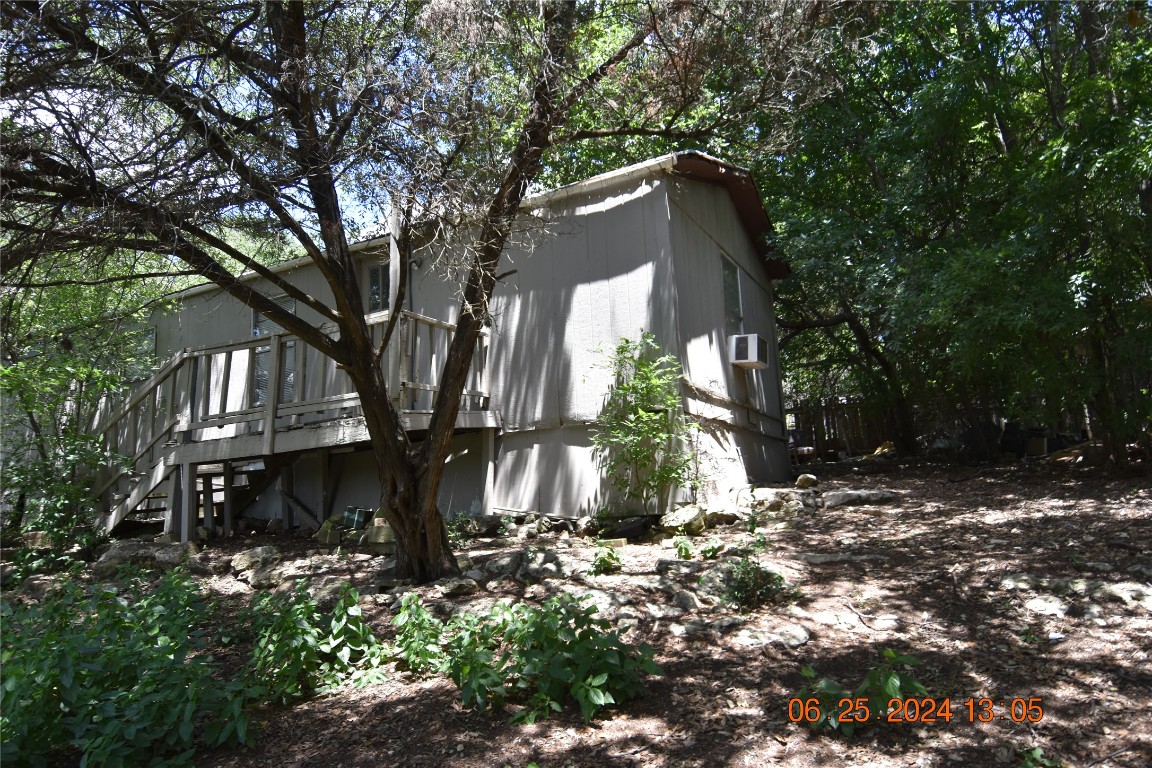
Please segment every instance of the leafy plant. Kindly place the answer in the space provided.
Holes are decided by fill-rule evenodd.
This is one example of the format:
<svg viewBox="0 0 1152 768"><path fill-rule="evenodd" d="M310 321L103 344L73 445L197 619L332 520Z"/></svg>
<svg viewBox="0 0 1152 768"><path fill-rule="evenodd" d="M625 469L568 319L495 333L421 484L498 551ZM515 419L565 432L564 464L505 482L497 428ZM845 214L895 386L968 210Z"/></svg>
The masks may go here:
<svg viewBox="0 0 1152 768"><path fill-rule="evenodd" d="M692 560L695 554L692 548L688 537L683 534L681 528L681 532L673 538L672 543L678 559L685 560Z"/></svg>
<svg viewBox="0 0 1152 768"><path fill-rule="evenodd" d="M1045 758L1043 749L1038 747L1035 747L1021 751L1021 759L1020 768L1058 768L1063 765L1062 761Z"/></svg>
<svg viewBox="0 0 1152 768"><path fill-rule="evenodd" d="M892 649L883 649L879 664L869 669L863 681L852 693L830 678L816 679L816 671L811 667L802 667L801 674L811 681L796 694L802 699L815 697L819 702L820 718L808 722L813 730L829 729L837 730L847 736L852 736L858 727L871 722L885 722L889 711L889 702L894 699L903 700L908 697L927 695L927 689L907 672L899 670L903 667L916 666L921 663L917 658L900 654ZM839 703L846 698L856 701L866 699L868 716L862 719L837 719L842 708Z"/></svg>
<svg viewBox="0 0 1152 768"><path fill-rule="evenodd" d="M622 565L621 557L617 549L604 541L598 541L595 550L589 572L594 575L613 573L619 571Z"/></svg>
<svg viewBox="0 0 1152 768"><path fill-rule="evenodd" d="M642 675L662 673L652 660L653 650L647 646L632 647L623 642L607 620L595 617L596 608L568 594L548 600L541 606L496 604L487 615L458 614L445 623L429 615L418 595L406 595L395 622L399 628L398 655L413 669L442 671L459 687L462 703L482 709L511 699L527 701L527 706L513 718L519 722L534 722L562 709L564 700L575 699L585 719L590 720L602 707L630 699L640 692Z"/></svg>
<svg viewBox="0 0 1152 768"><path fill-rule="evenodd" d="M447 523L449 542L453 549L459 549L468 545L475 536L475 524L472 518L464 512L457 512Z"/></svg>
<svg viewBox="0 0 1152 768"><path fill-rule="evenodd" d="M706 560L712 560L717 558L722 554L725 549L725 544L714 538L710 538L706 544L701 547L700 553L702 558Z"/></svg>
<svg viewBox="0 0 1152 768"><path fill-rule="evenodd" d="M755 534L751 547L755 551L763 551L767 549L768 545L767 538L763 532Z"/></svg>
<svg viewBox="0 0 1152 768"><path fill-rule="evenodd" d="M236 685L220 685L212 677L211 658L198 653L204 646L200 629L207 610L198 588L184 572L176 570L164 575L150 588L140 579L129 579L121 591L101 586L88 588L69 582L37 605L3 606L2 662L5 680L0 695L0 757L5 763L43 765L51 751L71 744L81 748L81 765L136 765L163 766L188 764L194 754L197 730L209 745L246 742L248 738L243 689Z"/></svg>
<svg viewBox="0 0 1152 768"><path fill-rule="evenodd" d="M438 670L444 662L445 656L440 644L445 631L444 623L430 614L424 606L419 594L410 592L402 597L400 609L392 622L398 628L397 639L397 654L407 667L414 672L423 673Z"/></svg>
<svg viewBox="0 0 1152 768"><path fill-rule="evenodd" d="M261 593L255 596L252 607L252 619L257 638L250 663L249 678L263 699L285 703L348 683L360 685L380 681L383 677L382 667L389 656L363 619L356 590L344 584L330 614L323 614L308 592L305 583L301 580L291 593Z"/></svg>
<svg viewBox="0 0 1152 768"><path fill-rule="evenodd" d="M785 602L794 596L794 592L786 586L783 576L765 568L758 563L747 558L742 558L733 565L726 578L726 588L723 598L725 602L741 611L755 610L765 604Z"/></svg>
<svg viewBox="0 0 1152 768"><path fill-rule="evenodd" d="M661 505L676 487L685 487L692 484L693 453L683 445L694 427L682 412L680 387L681 369L677 360L669 355L657 356L659 347L653 334L644 332L638 342L623 338L614 350L609 364L614 376L614 383L607 395L591 437L601 469L606 472L611 484L627 501L636 503L645 511Z"/></svg>

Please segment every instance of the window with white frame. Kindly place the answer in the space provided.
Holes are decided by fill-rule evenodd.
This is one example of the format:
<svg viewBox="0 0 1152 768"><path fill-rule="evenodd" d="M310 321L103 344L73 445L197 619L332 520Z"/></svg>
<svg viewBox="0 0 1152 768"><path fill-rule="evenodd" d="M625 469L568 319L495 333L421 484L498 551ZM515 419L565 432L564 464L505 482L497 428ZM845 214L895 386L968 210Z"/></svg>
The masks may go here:
<svg viewBox="0 0 1152 768"><path fill-rule="evenodd" d="M368 267L367 282L366 310L370 313L389 309L390 301L390 291L389 264L374 264Z"/></svg>
<svg viewBox="0 0 1152 768"><path fill-rule="evenodd" d="M739 267L728 258L722 255L721 260L725 325L725 333L728 336L743 334L743 318L740 289Z"/></svg>

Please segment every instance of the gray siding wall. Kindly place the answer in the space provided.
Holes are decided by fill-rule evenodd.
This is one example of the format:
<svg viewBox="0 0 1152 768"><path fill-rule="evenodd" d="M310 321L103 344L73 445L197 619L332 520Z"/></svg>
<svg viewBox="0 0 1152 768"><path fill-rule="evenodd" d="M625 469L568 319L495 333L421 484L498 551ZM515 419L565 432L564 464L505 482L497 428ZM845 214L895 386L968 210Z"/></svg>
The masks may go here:
<svg viewBox="0 0 1152 768"><path fill-rule="evenodd" d="M671 232L680 356L689 382L706 394L686 397L686 410L704 421L696 446L701 460L701 473L708 482L704 493L718 493L750 481L773 481L786 479L790 471L779 386L779 367L771 286L726 191L721 187L681 180L671 185ZM725 325L722 260L726 258L738 267L744 333L755 333L769 340L769 367L759 370L741 369L729 363Z"/></svg>
<svg viewBox="0 0 1152 768"><path fill-rule="evenodd" d="M588 425L596 419L612 380L606 361L621 337L637 339L642 331L652 331L670 349L675 349L668 201L664 179L651 178L611 192L566 199L546 212L541 230L527 234L532 244L509 250L502 268L517 270L498 290L493 302L492 387L505 430L498 444L493 511L536 511L570 518L594 512L603 499L602 481L593 456Z"/></svg>

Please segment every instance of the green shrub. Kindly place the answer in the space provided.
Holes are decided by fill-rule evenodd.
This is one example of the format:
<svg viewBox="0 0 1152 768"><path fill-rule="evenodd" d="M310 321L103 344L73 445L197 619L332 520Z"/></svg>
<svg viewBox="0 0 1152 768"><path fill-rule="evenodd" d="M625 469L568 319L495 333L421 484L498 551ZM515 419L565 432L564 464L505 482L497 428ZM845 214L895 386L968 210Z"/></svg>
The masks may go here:
<svg viewBox="0 0 1152 768"><path fill-rule="evenodd" d="M615 378L592 432L592 441L599 464L615 490L645 511L663 509L674 488L694 486L693 463L694 454L684 446L694 427L682 410L680 384L682 372L678 361L671 355L657 356L659 347L653 334L644 331L639 342L622 338L613 353L609 365Z"/></svg>
<svg viewBox="0 0 1152 768"><path fill-rule="evenodd" d="M688 537L681 533L673 538L672 544L678 559L685 560L691 560L694 556L694 552L689 541Z"/></svg>
<svg viewBox="0 0 1152 768"><path fill-rule="evenodd" d="M378 642L363 618L356 591L348 585L342 585L336 604L330 614L324 614L309 594L304 582L300 580L292 592L262 592L253 597L252 622L257 636L247 675L255 693L266 700L285 703L349 683L360 685L383 680L382 667L388 657L385 647Z"/></svg>
<svg viewBox="0 0 1152 768"><path fill-rule="evenodd" d="M71 582L36 606L3 606L2 663L5 679L0 697L0 757L5 763L43 765L51 752L72 744L80 749L83 765L163 766L187 764L193 755L197 729L202 725L204 742L214 745L247 741L247 725L243 697L236 686L220 686L212 679L211 658L190 653L203 649L200 628L207 611L197 586L179 569L163 576L150 591L138 580L128 582L122 593L105 587L84 588Z"/></svg>
<svg viewBox="0 0 1152 768"><path fill-rule="evenodd" d="M706 544L701 547L700 553L702 558L706 560L713 560L718 558L725 550L725 545L716 538L710 538Z"/></svg>
<svg viewBox="0 0 1152 768"><path fill-rule="evenodd" d="M897 669L901 667L920 665L920 661L914 657L900 654L890 649L883 649L879 664L869 669L863 682L852 693L833 680L825 678L816 681L816 671L810 667L805 667L800 671L804 677L812 681L798 692L797 696L804 700L815 698L819 703L819 717L808 722L809 727L815 730L828 729L837 730L847 736L852 736L857 728L868 723L885 722L889 712L888 703L894 699L903 700L910 696L927 696L927 689L910 674ZM868 718L859 717L860 709L853 709L853 719L840 720L838 716L843 709L839 704L845 699L866 700Z"/></svg>
<svg viewBox="0 0 1152 768"><path fill-rule="evenodd" d="M787 587L782 576L765 568L758 563L747 558L743 558L734 564L726 579L724 601L736 609L743 611L753 610L766 604L786 602L794 597L794 592Z"/></svg>
<svg viewBox="0 0 1152 768"><path fill-rule="evenodd" d="M607 620L595 617L596 608L568 595L550 599L539 607L499 603L485 616L461 613L444 623L430 616L417 595L407 595L394 622L398 627L398 654L411 669L444 672L459 687L463 704L484 708L512 699L526 702L526 707L513 719L531 723L561 709L568 698L576 700L586 721L591 719L602 707L630 699L640 693L643 674L660 674L649 646L632 647L623 642Z"/></svg>
<svg viewBox="0 0 1152 768"><path fill-rule="evenodd" d="M620 555L616 548L603 541L597 541L592 563L589 572L594 575L614 573L620 570L622 563Z"/></svg>

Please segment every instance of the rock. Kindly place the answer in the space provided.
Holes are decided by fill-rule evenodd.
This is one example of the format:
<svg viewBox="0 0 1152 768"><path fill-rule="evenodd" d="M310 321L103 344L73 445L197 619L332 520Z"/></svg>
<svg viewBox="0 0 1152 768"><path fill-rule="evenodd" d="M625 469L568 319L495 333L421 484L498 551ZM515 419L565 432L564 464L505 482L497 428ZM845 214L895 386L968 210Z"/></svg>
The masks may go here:
<svg viewBox="0 0 1152 768"><path fill-rule="evenodd" d="M778 517L783 518L790 518L795 517L804 511L804 507L802 503L796 500L790 500L782 503L778 511Z"/></svg>
<svg viewBox="0 0 1152 768"><path fill-rule="evenodd" d="M1018 574L1011 574L1001 579L1000 584L1001 588L1007 590L1025 589L1034 590L1039 582L1032 574L1022 573Z"/></svg>
<svg viewBox="0 0 1152 768"><path fill-rule="evenodd" d="M520 588L520 584L511 578L504 577L489 581L486 586L487 590L491 592L501 592L518 591Z"/></svg>
<svg viewBox="0 0 1152 768"><path fill-rule="evenodd" d="M890 491L866 490L850 490L848 491L830 491L823 494L823 506L827 509L842 506L850 506L876 504L885 504L899 501L899 495Z"/></svg>
<svg viewBox="0 0 1152 768"><path fill-rule="evenodd" d="M644 605L644 610L648 616L654 619L680 618L683 614L685 609L676 606L672 606L655 603L648 603Z"/></svg>
<svg viewBox="0 0 1152 768"><path fill-rule="evenodd" d="M522 559L522 553L518 551L495 555L483 564L483 570L493 577L506 577L512 575L519 569Z"/></svg>
<svg viewBox="0 0 1152 768"><path fill-rule="evenodd" d="M554 528L554 524L550 519L541 517L535 522L538 533L546 533L550 531Z"/></svg>
<svg viewBox="0 0 1152 768"><path fill-rule="evenodd" d="M1112 571L1114 568L1111 564L1104 562L1088 562L1083 565L1087 569L1103 573Z"/></svg>
<svg viewBox="0 0 1152 768"><path fill-rule="evenodd" d="M1152 611L1152 590L1140 584L1133 582L1123 582L1115 584L1105 584L1093 590L1092 597L1097 600L1104 601L1121 602L1128 606L1138 603Z"/></svg>
<svg viewBox="0 0 1152 768"><path fill-rule="evenodd" d="M188 559L198 554L198 548L191 542L184 544L161 544L129 540L114 542L111 546L92 567L94 575L99 578L111 577L122 564L131 563L142 567L169 570L187 562Z"/></svg>
<svg viewBox="0 0 1152 768"><path fill-rule="evenodd" d="M732 637L735 643L751 647L759 647L773 643L778 643L790 648L800 647L808 642L811 634L803 627L797 624L787 624L770 630L747 628L741 630Z"/></svg>
<svg viewBox="0 0 1152 768"><path fill-rule="evenodd" d="M885 556L876 554L853 554L849 553L837 554L815 553L801 553L794 556L794 558L810 564L817 565L835 563L885 559Z"/></svg>
<svg viewBox="0 0 1152 768"><path fill-rule="evenodd" d="M34 574L23 580L19 587L18 592L21 596L38 602L42 601L59 586L63 577L58 575Z"/></svg>
<svg viewBox="0 0 1152 768"><path fill-rule="evenodd" d="M275 533L283 530L283 520L280 518L274 518L268 522L266 530L269 533Z"/></svg>
<svg viewBox="0 0 1152 768"><path fill-rule="evenodd" d="M231 561L232 569L237 572L242 572L264 568L278 564L282 559L282 552L274 546L261 546L240 553L234 556Z"/></svg>
<svg viewBox="0 0 1152 768"><path fill-rule="evenodd" d="M537 538L538 530L534 524L528 524L526 525L518 526L515 534L517 539L522 540L528 540Z"/></svg>
<svg viewBox="0 0 1152 768"><path fill-rule="evenodd" d="M1062 617L1067 613L1068 606L1065 602L1054 596L1040 596L1030 600L1025 604L1025 608L1035 613L1051 616Z"/></svg>
<svg viewBox="0 0 1152 768"><path fill-rule="evenodd" d="M474 563L471 557L465 553L456 555L456 563L458 568L462 571L466 571L471 569L474 567Z"/></svg>
<svg viewBox="0 0 1152 768"><path fill-rule="evenodd" d="M197 540L203 543L208 542L212 537L211 532L206 528L202 526L197 526L195 530Z"/></svg>
<svg viewBox="0 0 1152 768"><path fill-rule="evenodd" d="M685 590L681 590L673 596L672 601L675 606L684 610L700 610L703 606L698 597L692 592Z"/></svg>
<svg viewBox="0 0 1152 768"><path fill-rule="evenodd" d="M574 532L579 536L591 536L596 534L600 528L600 523L595 517L582 517L574 521Z"/></svg>
<svg viewBox="0 0 1152 768"><path fill-rule="evenodd" d="M732 510L717 510L713 511L709 510L705 515L707 527L715 527L723 525L731 525L741 521L741 516Z"/></svg>
<svg viewBox="0 0 1152 768"><path fill-rule="evenodd" d="M435 584L442 597L453 597L470 595L477 593L480 589L479 585L476 580L466 577L457 577L438 580Z"/></svg>
<svg viewBox="0 0 1152 768"><path fill-rule="evenodd" d="M687 535L700 535L707 528L707 520L705 511L696 505L689 505L673 510L660 518L660 528L666 531L676 533L682 529Z"/></svg>
<svg viewBox="0 0 1152 768"><path fill-rule="evenodd" d="M261 589L282 588L284 584L294 584L297 578L286 578L286 574L282 571L276 563L271 565L261 566L254 569L238 573L238 578L246 580L253 589Z"/></svg>
<svg viewBox="0 0 1152 768"><path fill-rule="evenodd" d="M819 482L815 475L809 474L802 474L795 480L795 487L799 489L807 489L814 488L819 485Z"/></svg>
<svg viewBox="0 0 1152 768"><path fill-rule="evenodd" d="M624 539L634 539L644 536L650 526L650 520L646 517L630 517L615 521L610 525L602 526L599 533L600 537Z"/></svg>
<svg viewBox="0 0 1152 768"><path fill-rule="evenodd" d="M525 551L520 566L516 573L516 578L521 582L530 584L537 583L546 579L559 578L568 578L584 569L585 564L581 561L566 555L545 549Z"/></svg>
<svg viewBox="0 0 1152 768"><path fill-rule="evenodd" d="M53 545L49 536L48 532L36 530L34 531L27 531L23 533L23 543L26 548L36 550L40 550L51 549Z"/></svg>
<svg viewBox="0 0 1152 768"><path fill-rule="evenodd" d="M885 614L871 618L868 622L868 626L875 631L895 631L900 625L900 620L898 616L890 614Z"/></svg>
<svg viewBox="0 0 1152 768"><path fill-rule="evenodd" d="M0 587L9 585L16 572L16 566L12 563L5 562L0 564Z"/></svg>
<svg viewBox="0 0 1152 768"><path fill-rule="evenodd" d="M464 576L478 582L482 582L487 580L487 575L484 570L476 569L471 569L465 572Z"/></svg>
<svg viewBox="0 0 1152 768"><path fill-rule="evenodd" d="M472 528L476 536L487 537L494 537L498 534L502 525L502 521L499 515L487 514L489 515L480 515L474 518Z"/></svg>
<svg viewBox="0 0 1152 768"><path fill-rule="evenodd" d="M676 575L692 575L697 573L710 567L708 563L694 560L683 560L659 559L656 564L656 573L663 575L673 574Z"/></svg>

